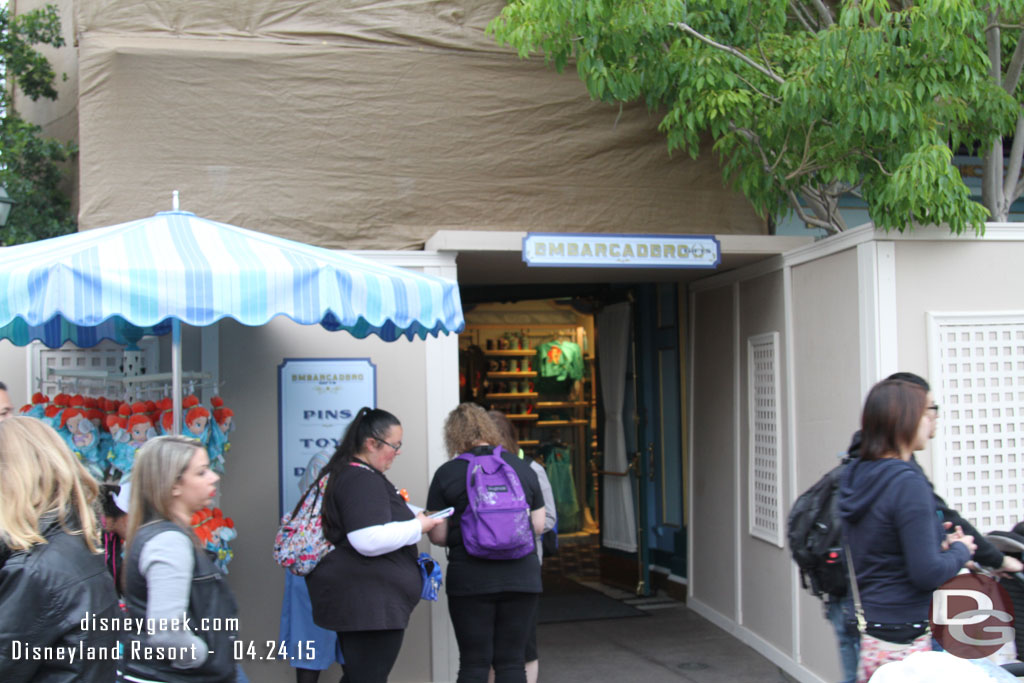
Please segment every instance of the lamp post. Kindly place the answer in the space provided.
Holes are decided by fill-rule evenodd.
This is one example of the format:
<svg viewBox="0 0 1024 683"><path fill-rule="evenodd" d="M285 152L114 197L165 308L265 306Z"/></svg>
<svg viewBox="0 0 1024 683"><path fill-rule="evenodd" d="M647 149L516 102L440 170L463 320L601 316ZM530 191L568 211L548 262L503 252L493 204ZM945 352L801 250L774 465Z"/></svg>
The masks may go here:
<svg viewBox="0 0 1024 683"><path fill-rule="evenodd" d="M12 208L16 201L10 198L4 186L0 184L0 228L4 227L8 220Z"/></svg>

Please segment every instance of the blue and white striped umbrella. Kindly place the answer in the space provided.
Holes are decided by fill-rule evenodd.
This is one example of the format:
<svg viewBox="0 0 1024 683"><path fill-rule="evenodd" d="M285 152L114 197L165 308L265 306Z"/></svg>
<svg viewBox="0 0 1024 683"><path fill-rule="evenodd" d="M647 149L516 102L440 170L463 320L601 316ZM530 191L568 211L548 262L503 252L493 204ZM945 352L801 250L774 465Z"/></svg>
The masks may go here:
<svg viewBox="0 0 1024 683"><path fill-rule="evenodd" d="M146 334L166 332L168 321L176 320L194 326L207 326L225 317L256 327L282 314L301 324L320 324L331 330L345 329L358 339L373 334L387 341L462 331L464 324L457 283L380 264L348 254L336 252L201 218L185 211L160 212L152 217L27 244L0 249L0 336L22 346L35 338L54 348L69 340L86 347L106 337L121 342Z"/></svg>

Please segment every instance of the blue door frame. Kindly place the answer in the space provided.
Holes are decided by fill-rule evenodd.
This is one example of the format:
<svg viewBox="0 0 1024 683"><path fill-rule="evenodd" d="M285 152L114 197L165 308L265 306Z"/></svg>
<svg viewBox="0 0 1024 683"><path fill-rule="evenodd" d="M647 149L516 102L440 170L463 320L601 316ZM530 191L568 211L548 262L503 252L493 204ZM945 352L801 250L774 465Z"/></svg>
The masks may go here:
<svg viewBox="0 0 1024 683"><path fill-rule="evenodd" d="M667 569L673 575L686 577L685 476L683 440L683 394L681 390L681 326L678 287L675 283L639 285L635 292L634 329L634 349L637 427L633 442L638 455L638 525L641 538L640 555L642 594L651 592L650 569L651 564Z"/></svg>
<svg viewBox="0 0 1024 683"><path fill-rule="evenodd" d="M623 411L626 445L631 460L630 476L635 494L638 551L632 555L605 549L605 555L618 555L621 562L630 556L635 563L635 585L638 595L649 595L653 590L649 568L653 565L666 569L675 576L685 577L687 569L685 498L685 475L681 343L683 326L680 314L678 287L675 283L637 285L632 288L633 318Z"/></svg>

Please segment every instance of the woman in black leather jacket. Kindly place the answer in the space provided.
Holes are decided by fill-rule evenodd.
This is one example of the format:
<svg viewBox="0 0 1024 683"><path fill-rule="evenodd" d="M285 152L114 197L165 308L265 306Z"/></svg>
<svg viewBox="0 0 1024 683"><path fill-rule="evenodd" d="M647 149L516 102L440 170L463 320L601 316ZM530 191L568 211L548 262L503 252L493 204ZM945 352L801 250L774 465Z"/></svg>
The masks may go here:
<svg viewBox="0 0 1024 683"><path fill-rule="evenodd" d="M97 519L93 506L99 487L53 429L32 417L13 417L0 422L0 616L0 680L5 683L36 682L108 683L114 679L118 660L118 609L116 593L99 552Z"/></svg>

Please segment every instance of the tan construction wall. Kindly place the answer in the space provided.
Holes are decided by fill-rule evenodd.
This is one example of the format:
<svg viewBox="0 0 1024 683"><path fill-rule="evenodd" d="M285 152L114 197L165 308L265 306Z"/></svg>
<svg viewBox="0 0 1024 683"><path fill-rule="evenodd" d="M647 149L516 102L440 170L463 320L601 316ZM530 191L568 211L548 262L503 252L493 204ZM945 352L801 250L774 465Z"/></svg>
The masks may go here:
<svg viewBox="0 0 1024 683"><path fill-rule="evenodd" d="M669 159L664 136L656 130L659 117L638 106L619 108L591 101L574 72L558 75L539 59L522 60L483 33L504 4L493 0L388 3L269 0L225 4L216 0L168 0L150 3L78 0L81 229L118 223L170 208L171 190L181 190L182 208L211 218L330 248L416 249L440 229L674 233L765 233L765 226L741 196L726 189L710 152L696 162L681 154Z"/></svg>

